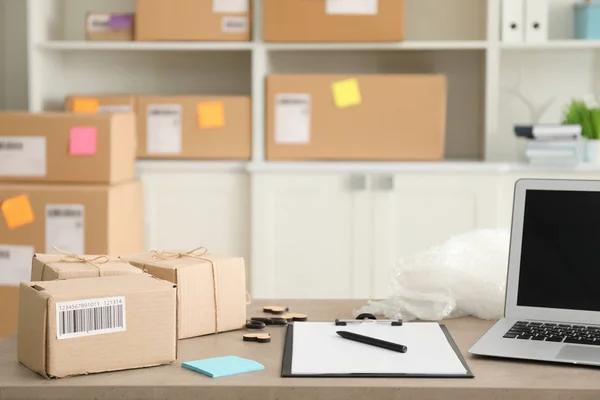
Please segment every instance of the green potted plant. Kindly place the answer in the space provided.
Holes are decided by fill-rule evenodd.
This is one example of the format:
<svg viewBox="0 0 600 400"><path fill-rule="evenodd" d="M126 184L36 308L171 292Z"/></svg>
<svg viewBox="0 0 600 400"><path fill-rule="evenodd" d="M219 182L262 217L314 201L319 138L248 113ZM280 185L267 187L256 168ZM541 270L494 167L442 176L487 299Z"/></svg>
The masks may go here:
<svg viewBox="0 0 600 400"><path fill-rule="evenodd" d="M563 122L565 124L570 124L581 125L582 129L582 136L585 140L585 161L596 164L600 164L600 105L594 96L587 96L581 100L575 99L570 102L565 111Z"/></svg>

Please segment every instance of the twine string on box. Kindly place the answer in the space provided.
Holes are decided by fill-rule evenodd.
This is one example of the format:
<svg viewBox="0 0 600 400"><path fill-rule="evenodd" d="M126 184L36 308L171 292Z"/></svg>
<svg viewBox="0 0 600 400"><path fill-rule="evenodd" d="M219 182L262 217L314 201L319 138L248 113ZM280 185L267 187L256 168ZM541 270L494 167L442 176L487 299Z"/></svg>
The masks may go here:
<svg viewBox="0 0 600 400"><path fill-rule="evenodd" d="M215 263L210 259L203 256L208 254L208 249L204 247L198 247L187 252L172 252L156 250L151 251L153 259L162 260L172 260L186 257L204 261L210 263L212 272L213 289L215 309L214 317L215 319L215 334L219 333L219 309L217 277L217 272Z"/></svg>
<svg viewBox="0 0 600 400"><path fill-rule="evenodd" d="M91 258L86 258L85 256L72 253L68 253L63 251L59 249L55 246L53 246L53 250L64 256L58 262L71 263L83 263L88 264L94 267L98 270L99 276L102 277L102 268L97 264L105 264L109 262L110 258L106 255L102 255Z"/></svg>

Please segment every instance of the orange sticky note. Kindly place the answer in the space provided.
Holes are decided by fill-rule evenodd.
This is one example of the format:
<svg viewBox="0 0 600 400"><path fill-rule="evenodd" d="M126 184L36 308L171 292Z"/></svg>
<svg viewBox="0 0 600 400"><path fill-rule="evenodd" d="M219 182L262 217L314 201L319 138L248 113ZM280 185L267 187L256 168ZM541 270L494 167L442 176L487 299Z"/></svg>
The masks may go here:
<svg viewBox="0 0 600 400"><path fill-rule="evenodd" d="M74 101L74 106L73 108L75 113L94 113L92 114L98 113L99 107L99 103L97 99L91 98L75 98Z"/></svg>
<svg viewBox="0 0 600 400"><path fill-rule="evenodd" d="M2 202L1 209L9 229L14 229L27 224L34 222L34 215L28 196L25 194L6 199Z"/></svg>
<svg viewBox="0 0 600 400"><path fill-rule="evenodd" d="M216 101L212 102L207 102L199 103L197 107L198 109L198 121L200 129L222 128L225 124L225 116L223 103L220 101Z"/></svg>

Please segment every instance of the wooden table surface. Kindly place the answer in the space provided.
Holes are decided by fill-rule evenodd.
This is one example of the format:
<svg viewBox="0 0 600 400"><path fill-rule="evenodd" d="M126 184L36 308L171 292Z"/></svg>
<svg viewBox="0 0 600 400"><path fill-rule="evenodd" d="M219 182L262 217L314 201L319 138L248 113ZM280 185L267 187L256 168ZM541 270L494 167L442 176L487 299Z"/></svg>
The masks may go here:
<svg viewBox="0 0 600 400"><path fill-rule="evenodd" d="M244 330L180 341L179 360L172 365L159 367L52 380L46 380L16 362L16 336L11 337L0 343L0 400L17 399L55 399L59 400L86 399L179 399L184 400L203 399L208 400L231 399L262 400L328 400L445 399L526 399L530 400L577 399L600 399L600 369L595 368L478 358L468 354L469 347L491 326L492 322L468 318L445 321L445 323L475 375L475 379L446 379L284 378L280 377L284 333L286 329L278 327L268 328L273 338L270 344L245 343L241 339ZM180 362L224 355L233 355L253 359L265 365L264 371L214 379L183 369ZM330 321L336 318L351 318L353 310L365 303L358 301L311 301L267 302L289 305L292 312L307 313L311 321ZM250 307L249 316L256 316L266 303L257 301Z"/></svg>

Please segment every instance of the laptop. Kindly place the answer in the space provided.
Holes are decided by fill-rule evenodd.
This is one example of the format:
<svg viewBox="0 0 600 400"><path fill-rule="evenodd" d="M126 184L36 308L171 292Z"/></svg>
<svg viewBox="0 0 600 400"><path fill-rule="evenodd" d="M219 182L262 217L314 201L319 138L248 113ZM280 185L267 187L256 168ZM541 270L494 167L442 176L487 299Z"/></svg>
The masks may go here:
<svg viewBox="0 0 600 400"><path fill-rule="evenodd" d="M468 352L475 355L600 366L600 181L552 180L522 179L515 186L504 317L495 324Z"/></svg>

